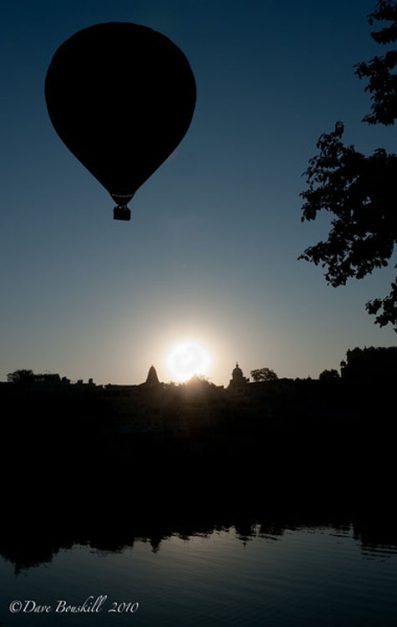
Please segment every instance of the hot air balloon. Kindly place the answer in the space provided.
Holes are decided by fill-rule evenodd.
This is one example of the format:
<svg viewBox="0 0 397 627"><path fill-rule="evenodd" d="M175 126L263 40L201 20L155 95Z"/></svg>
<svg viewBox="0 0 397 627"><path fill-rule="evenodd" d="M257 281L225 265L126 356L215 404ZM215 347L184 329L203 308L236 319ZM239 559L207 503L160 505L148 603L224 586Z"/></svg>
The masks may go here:
<svg viewBox="0 0 397 627"><path fill-rule="evenodd" d="M131 215L128 204L137 190L178 146L190 126L195 106L196 88L194 76L188 61L182 51L166 36L145 26L124 22L113 22L94 25L77 32L57 49L48 69L45 82L45 94L49 117L60 138L77 158L106 189L117 204L114 210L114 219L129 220Z"/></svg>

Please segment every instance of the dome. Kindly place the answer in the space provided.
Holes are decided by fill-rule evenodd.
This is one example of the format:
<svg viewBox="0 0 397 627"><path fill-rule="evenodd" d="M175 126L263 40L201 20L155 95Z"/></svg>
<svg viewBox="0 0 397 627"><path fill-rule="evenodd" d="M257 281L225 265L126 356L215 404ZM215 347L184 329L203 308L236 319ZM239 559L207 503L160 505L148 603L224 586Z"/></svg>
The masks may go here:
<svg viewBox="0 0 397 627"><path fill-rule="evenodd" d="M236 365L232 372L232 379L236 381L236 380L239 381L243 380L244 378L243 372L239 366L237 362Z"/></svg>
<svg viewBox="0 0 397 627"><path fill-rule="evenodd" d="M246 387L250 380L244 376L243 372L238 363L236 365L232 372L232 377L229 383L229 389L236 393L244 393Z"/></svg>

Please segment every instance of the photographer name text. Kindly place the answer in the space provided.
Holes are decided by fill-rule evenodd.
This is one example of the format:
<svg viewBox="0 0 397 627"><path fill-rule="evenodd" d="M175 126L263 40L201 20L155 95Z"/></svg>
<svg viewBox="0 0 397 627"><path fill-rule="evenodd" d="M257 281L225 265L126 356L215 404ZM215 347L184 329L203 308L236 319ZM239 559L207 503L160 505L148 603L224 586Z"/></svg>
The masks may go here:
<svg viewBox="0 0 397 627"><path fill-rule="evenodd" d="M92 594L79 604L70 603L63 599L58 599L55 603L51 604L40 603L33 599L17 600L13 600L9 606L9 611L13 614L49 614L53 613L62 614L98 614L102 612L118 614L135 614L139 608L139 603L130 601L113 601L109 600L108 595L100 595L96 597Z"/></svg>

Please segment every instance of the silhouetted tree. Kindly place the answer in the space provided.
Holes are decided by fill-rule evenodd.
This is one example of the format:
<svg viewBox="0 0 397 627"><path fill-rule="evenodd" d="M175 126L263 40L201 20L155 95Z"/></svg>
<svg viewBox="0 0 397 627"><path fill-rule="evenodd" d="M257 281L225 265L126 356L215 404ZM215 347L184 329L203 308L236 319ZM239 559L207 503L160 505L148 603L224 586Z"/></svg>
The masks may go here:
<svg viewBox="0 0 397 627"><path fill-rule="evenodd" d="M359 279L371 273L374 269L387 266L397 242L397 187L397 155L388 153L382 148L375 150L372 155L366 156L355 149L353 145L345 146L342 140L344 125L339 121L331 133L321 135L317 143L319 154L310 159L306 174L308 188L300 195L304 199L302 221L314 220L322 209L333 214L331 228L328 239L306 249L299 258L319 264L326 269L325 278L334 287L344 285L351 276ZM371 124L393 124L397 116L397 75L393 71L397 64L397 50L391 50L382 55L357 65L354 71L358 77L369 79L365 90L371 93L371 112L362 120ZM389 23L379 31L371 32L372 37L378 44L394 44L397 40L397 2L393 0L379 0L373 13L369 15L370 26L376 21ZM384 298L371 301L366 304L367 311L376 316L375 322L381 326L392 324L397 332L397 281L393 281L389 295Z"/></svg>
<svg viewBox="0 0 397 627"><path fill-rule="evenodd" d="M319 378L320 381L336 380L340 378L340 376L337 370L335 369L326 369L320 373Z"/></svg>
<svg viewBox="0 0 397 627"><path fill-rule="evenodd" d="M34 381L35 376L32 370L26 369L21 369L7 374L7 381L11 383L25 384L30 383Z"/></svg>
<svg viewBox="0 0 397 627"><path fill-rule="evenodd" d="M251 376L254 381L254 382L267 381L273 381L278 379L278 376L272 369L264 367L266 368L255 369L250 372Z"/></svg>
<svg viewBox="0 0 397 627"><path fill-rule="evenodd" d="M216 387L210 380L203 375L193 375L189 380L181 384L181 386L186 387L196 386L204 388L215 387Z"/></svg>
<svg viewBox="0 0 397 627"><path fill-rule="evenodd" d="M381 123L386 125L393 124L397 116L397 84L396 75L392 73L397 63L397 50L392 50L379 57L375 57L367 63L363 62L356 66L356 73L359 78L368 78L369 82L365 90L371 93L371 106L372 112L364 117L364 121L373 124ZM378 31L371 32L372 38L379 44L390 44L397 41L397 3L393 0L378 0L375 10L369 17L370 26L376 21L392 23Z"/></svg>
<svg viewBox="0 0 397 627"><path fill-rule="evenodd" d="M357 347L347 351L346 360L341 362L341 374L344 379L364 381L372 381L376 380L391 381L394 383L397 377L397 347L370 347L362 349Z"/></svg>

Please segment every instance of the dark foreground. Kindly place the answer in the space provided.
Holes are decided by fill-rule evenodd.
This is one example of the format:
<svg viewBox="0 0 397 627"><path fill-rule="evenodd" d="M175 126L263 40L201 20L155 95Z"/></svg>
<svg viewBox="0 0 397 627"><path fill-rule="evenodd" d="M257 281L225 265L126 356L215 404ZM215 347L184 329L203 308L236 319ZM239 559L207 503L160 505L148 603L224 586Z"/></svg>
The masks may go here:
<svg viewBox="0 0 397 627"><path fill-rule="evenodd" d="M20 567L48 560L61 547L69 547L76 543L113 549L131 544L135 537L149 538L154 546L175 531L186 536L234 526L248 536L255 525L283 528L288 525L331 523L337 526L352 522L354 531L365 543L397 543L396 520L393 504L395 480L394 395L390 387L343 386L332 382L293 394L272 387L254 399L238 398L173 397L166 404L163 396L145 392L139 403L133 399L107 398L89 390L78 392L26 390L8 387L2 403L5 409L1 430L1 459L3 512L0 553ZM149 427L142 429L145 419Z"/></svg>

